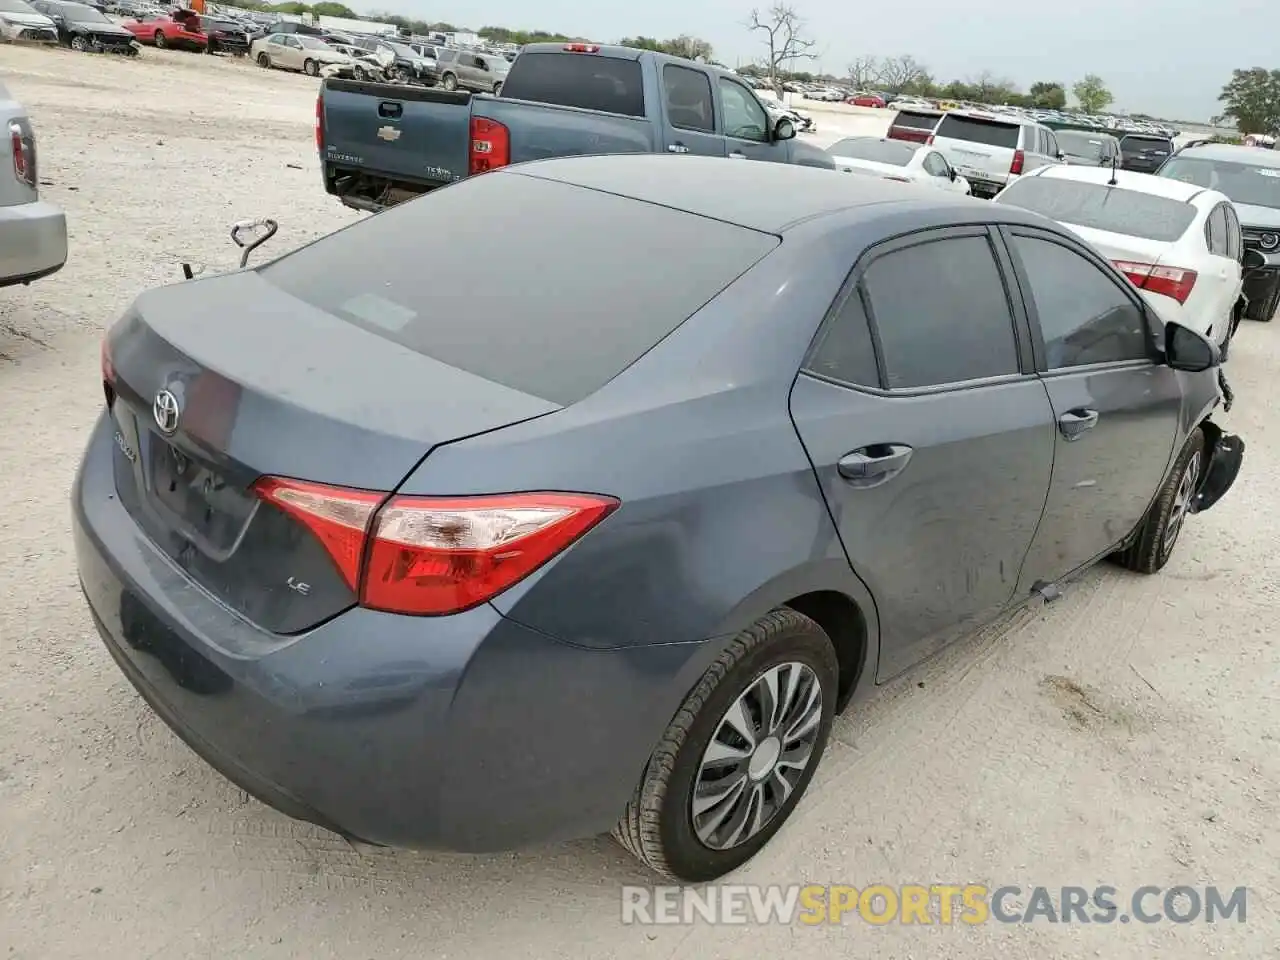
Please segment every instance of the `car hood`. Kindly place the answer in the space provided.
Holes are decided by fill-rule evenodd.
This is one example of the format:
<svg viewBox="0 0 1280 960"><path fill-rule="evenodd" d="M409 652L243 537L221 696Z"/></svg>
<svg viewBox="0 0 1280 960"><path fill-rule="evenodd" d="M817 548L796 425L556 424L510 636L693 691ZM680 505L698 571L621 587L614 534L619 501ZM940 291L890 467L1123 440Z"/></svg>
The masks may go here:
<svg viewBox="0 0 1280 960"><path fill-rule="evenodd" d="M54 28L54 23L50 18L44 15L36 13L14 12L0 12L0 21L31 27Z"/></svg>
<svg viewBox="0 0 1280 960"><path fill-rule="evenodd" d="M132 33L119 25L107 22L87 21L67 21L68 27L76 28L99 35L132 37Z"/></svg>
<svg viewBox="0 0 1280 960"><path fill-rule="evenodd" d="M1243 227L1260 227L1280 229L1280 209L1239 203L1234 204Z"/></svg>

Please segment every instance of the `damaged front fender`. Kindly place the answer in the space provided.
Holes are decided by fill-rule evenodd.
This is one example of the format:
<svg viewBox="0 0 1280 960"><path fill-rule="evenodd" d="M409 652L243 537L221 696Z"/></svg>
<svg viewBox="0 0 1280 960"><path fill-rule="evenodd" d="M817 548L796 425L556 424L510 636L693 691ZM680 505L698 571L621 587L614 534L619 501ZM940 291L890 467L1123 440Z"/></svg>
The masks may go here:
<svg viewBox="0 0 1280 960"><path fill-rule="evenodd" d="M1241 469L1245 447L1244 441L1239 436L1225 433L1212 422L1204 423L1208 452L1207 465L1203 472L1198 488L1189 507L1190 513L1200 513L1211 508L1231 489Z"/></svg>

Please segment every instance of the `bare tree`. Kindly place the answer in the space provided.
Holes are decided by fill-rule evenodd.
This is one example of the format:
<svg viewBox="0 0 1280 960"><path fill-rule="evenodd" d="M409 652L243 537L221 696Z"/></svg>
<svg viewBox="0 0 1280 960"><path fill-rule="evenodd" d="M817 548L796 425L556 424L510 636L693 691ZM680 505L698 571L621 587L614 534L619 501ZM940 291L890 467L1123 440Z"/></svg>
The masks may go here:
<svg viewBox="0 0 1280 960"><path fill-rule="evenodd" d="M980 103L991 104L1004 99L1011 93L1016 90L1016 85L1009 79L996 76L990 70L985 70L967 82L973 92L974 98Z"/></svg>
<svg viewBox="0 0 1280 960"><path fill-rule="evenodd" d="M815 49L817 41L804 35L804 21L794 7L778 1L764 11L753 9L748 24L749 30L763 32L762 42L766 45L768 53L765 65L770 84L781 99L782 89L779 74L789 65L799 60L815 60L818 55Z"/></svg>
<svg viewBox="0 0 1280 960"><path fill-rule="evenodd" d="M851 85L856 89L861 90L875 85L880 82L883 76L883 67L879 58L871 56L862 56L851 62L847 67L848 78Z"/></svg>
<svg viewBox="0 0 1280 960"><path fill-rule="evenodd" d="M880 62L880 81L891 93L899 93L911 86L920 82L928 77L928 70L910 55L888 57Z"/></svg>

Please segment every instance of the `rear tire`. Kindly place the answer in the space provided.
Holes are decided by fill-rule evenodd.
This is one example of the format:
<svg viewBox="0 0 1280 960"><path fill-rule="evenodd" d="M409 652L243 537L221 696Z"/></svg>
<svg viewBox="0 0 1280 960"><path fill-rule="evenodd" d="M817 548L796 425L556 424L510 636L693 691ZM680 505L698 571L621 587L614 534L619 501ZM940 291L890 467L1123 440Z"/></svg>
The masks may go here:
<svg viewBox="0 0 1280 960"><path fill-rule="evenodd" d="M303 72L308 76L314 77L318 75L319 68L315 60L308 59L304 61Z"/></svg>
<svg viewBox="0 0 1280 960"><path fill-rule="evenodd" d="M1163 568L1171 557L1189 512L1190 504L1204 471L1204 433L1198 426L1187 439L1171 470L1130 545L1114 556L1120 564L1137 573L1154 574Z"/></svg>
<svg viewBox="0 0 1280 960"><path fill-rule="evenodd" d="M153 38L155 46L159 49L164 49L167 45L167 41L163 33L157 30Z"/></svg>
<svg viewBox="0 0 1280 960"><path fill-rule="evenodd" d="M812 619L785 607L771 612L738 635L712 664L686 698L648 762L637 789L612 834L623 847L660 875L684 882L705 882L721 876L751 859L785 823L804 794L826 746L834 715L839 669L832 641ZM743 737L735 717L751 728L751 738ZM694 798L704 798L695 813ZM708 805L708 795L722 798Z"/></svg>
<svg viewBox="0 0 1280 960"><path fill-rule="evenodd" d="M269 69L271 65L270 57L265 53L260 53L257 58L258 66L264 69Z"/></svg>
<svg viewBox="0 0 1280 960"><path fill-rule="evenodd" d="M500 96L503 84L500 82L494 84L492 92L494 96Z"/></svg>
<svg viewBox="0 0 1280 960"><path fill-rule="evenodd" d="M363 81L367 79L367 74L364 68L359 65L353 66L353 79L359 81Z"/></svg>
<svg viewBox="0 0 1280 960"><path fill-rule="evenodd" d="M442 79L442 85L445 90L449 92L453 92L457 90L458 84L457 78L452 74L446 73Z"/></svg>
<svg viewBox="0 0 1280 960"><path fill-rule="evenodd" d="M89 46L85 37L81 35L72 35L70 42L70 48L75 51L80 52L84 52L88 50Z"/></svg>

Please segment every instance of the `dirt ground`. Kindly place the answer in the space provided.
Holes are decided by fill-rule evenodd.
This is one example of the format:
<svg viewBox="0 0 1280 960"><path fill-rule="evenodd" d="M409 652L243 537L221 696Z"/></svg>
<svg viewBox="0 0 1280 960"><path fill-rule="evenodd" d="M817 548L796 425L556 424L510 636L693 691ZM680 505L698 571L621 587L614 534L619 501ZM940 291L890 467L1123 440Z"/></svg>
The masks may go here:
<svg viewBox="0 0 1280 960"><path fill-rule="evenodd" d="M1152 579L1099 568L1074 585L1059 603L951 648L838 720L833 743L805 803L768 849L732 880L756 883L971 883L1033 885L1248 885L1247 923L1081 926L871 927L855 919L842 928L622 926L619 887L649 878L607 839L486 858L363 849L263 808L207 768L148 711L102 649L78 593L68 528L68 492L83 439L101 403L97 339L136 293L176 277L183 256L226 267L234 261L226 230L236 218L277 216L282 250L356 219L322 193L312 143L314 82L213 58L147 51L139 61L0 47L0 77L29 108L40 137L43 192L68 210L72 245L67 268L37 286L0 291L0 464L9 498L0 525L0 958L126 960L217 957L369 960L391 958L739 958L765 956L977 960L1000 956L1035 958L1265 957L1280 949L1280 749L1280 646L1280 513L1271 483L1280 474L1270 424L1280 386L1280 328L1247 324L1229 363L1239 405L1224 421L1249 439L1245 473L1228 500L1190 525L1169 568Z"/></svg>

